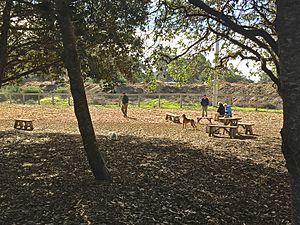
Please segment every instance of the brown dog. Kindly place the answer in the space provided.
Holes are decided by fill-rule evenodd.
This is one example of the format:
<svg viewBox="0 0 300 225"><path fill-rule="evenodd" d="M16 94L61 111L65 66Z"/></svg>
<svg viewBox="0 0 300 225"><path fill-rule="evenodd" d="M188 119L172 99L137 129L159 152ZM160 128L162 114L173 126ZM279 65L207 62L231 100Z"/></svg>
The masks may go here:
<svg viewBox="0 0 300 225"><path fill-rule="evenodd" d="M196 128L196 125L194 120L192 119L188 119L185 114L182 115L183 119L183 128L186 128L186 124L190 123L193 128Z"/></svg>

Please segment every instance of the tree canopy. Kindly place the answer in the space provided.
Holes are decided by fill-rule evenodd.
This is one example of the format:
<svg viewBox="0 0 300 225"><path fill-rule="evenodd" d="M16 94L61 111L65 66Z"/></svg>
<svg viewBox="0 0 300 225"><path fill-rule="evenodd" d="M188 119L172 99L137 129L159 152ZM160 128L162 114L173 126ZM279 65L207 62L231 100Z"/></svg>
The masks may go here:
<svg viewBox="0 0 300 225"><path fill-rule="evenodd" d="M205 1L195 0L184 1L180 0L172 1L165 0L163 1L156 1L155 16L155 34L157 38L162 41L172 41L176 40L183 50L179 53L174 54L171 50L167 55L170 61L176 59L187 53L198 54L204 52L213 50L217 41L221 43L219 54L219 66L226 66L230 59L252 60L259 63L261 68L279 88L280 84L279 79L280 75L278 54L277 37L275 26L276 22L276 6L274 0L264 0L260 1L256 0L250 1L243 0L239 1L233 0L224 1L210 0Z"/></svg>
<svg viewBox="0 0 300 225"><path fill-rule="evenodd" d="M105 1L88 0L84 1L68 1L72 14L71 15L77 38L77 46L84 76L88 76L92 78L110 80L117 79L118 76L134 77L135 72L140 69L137 62L142 54L143 44L142 40L137 31L142 28L146 20L148 11L148 0L138 1ZM7 44L2 46L0 49L6 47L7 53L3 55L4 59L0 61L0 65L4 68L2 72L2 84L30 74L48 76L56 76L63 73L62 68L62 48L59 33L57 27L55 10L51 1L33 0L21 0L13 1L7 0L0 4L0 14L1 40L7 39ZM8 6L9 2L11 6L6 14L4 9Z"/></svg>

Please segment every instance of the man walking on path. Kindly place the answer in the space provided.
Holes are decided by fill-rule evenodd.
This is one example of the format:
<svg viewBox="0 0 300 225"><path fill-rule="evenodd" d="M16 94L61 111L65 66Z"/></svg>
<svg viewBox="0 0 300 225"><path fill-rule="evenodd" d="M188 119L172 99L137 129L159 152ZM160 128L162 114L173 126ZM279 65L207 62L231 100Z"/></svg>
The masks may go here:
<svg viewBox="0 0 300 225"><path fill-rule="evenodd" d="M209 104L209 100L205 94L203 97L204 98L202 98L200 103L202 108L202 117L205 117L203 116L207 117L207 109Z"/></svg>
<svg viewBox="0 0 300 225"><path fill-rule="evenodd" d="M123 92L122 103L121 111L123 112L124 117L127 117L127 111L129 99L125 92Z"/></svg>

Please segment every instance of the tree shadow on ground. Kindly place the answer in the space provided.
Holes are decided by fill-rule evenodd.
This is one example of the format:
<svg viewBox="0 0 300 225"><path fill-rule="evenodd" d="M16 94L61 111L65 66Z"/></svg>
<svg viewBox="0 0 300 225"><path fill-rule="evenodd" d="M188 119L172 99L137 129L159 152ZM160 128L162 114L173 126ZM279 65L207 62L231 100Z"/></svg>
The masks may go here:
<svg viewBox="0 0 300 225"><path fill-rule="evenodd" d="M0 206L2 224L135 224L256 224L290 224L290 202L288 177L286 173L262 165L256 164L249 160L242 161L235 157L225 155L215 155L205 149L197 149L180 142L163 139L151 138L147 139L130 136L120 136L114 141L105 136L98 136L98 143L114 179L113 183L106 183L100 184L94 180L90 172L79 135L73 134L51 133L32 133L8 131L0 133L0 140L2 148L0 154L1 185Z"/></svg>

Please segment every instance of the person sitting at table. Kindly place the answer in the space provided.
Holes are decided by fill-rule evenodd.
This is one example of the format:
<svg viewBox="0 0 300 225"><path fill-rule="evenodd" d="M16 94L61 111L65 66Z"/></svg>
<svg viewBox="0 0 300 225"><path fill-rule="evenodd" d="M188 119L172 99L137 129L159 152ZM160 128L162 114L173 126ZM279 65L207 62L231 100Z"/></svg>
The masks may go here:
<svg viewBox="0 0 300 225"><path fill-rule="evenodd" d="M220 117L223 117L225 114L225 109L224 105L220 102L219 101L218 106L217 112L218 112Z"/></svg>
<svg viewBox="0 0 300 225"><path fill-rule="evenodd" d="M225 113L225 117L232 117L232 113L231 106L229 105L226 104L228 103L224 103Z"/></svg>

